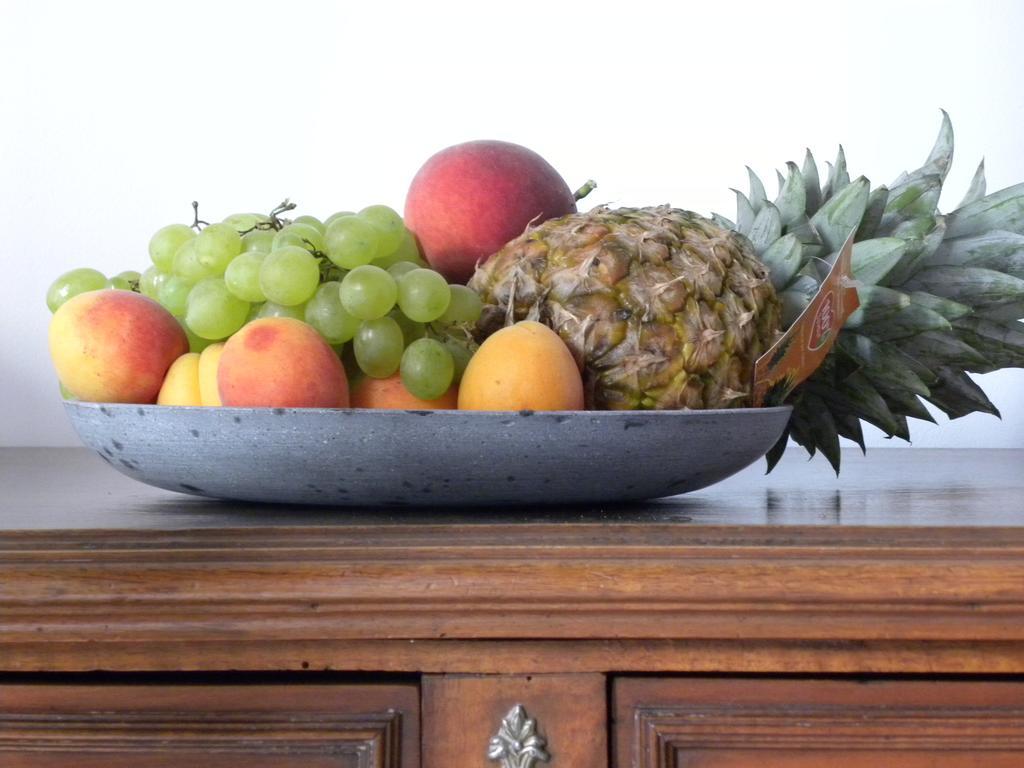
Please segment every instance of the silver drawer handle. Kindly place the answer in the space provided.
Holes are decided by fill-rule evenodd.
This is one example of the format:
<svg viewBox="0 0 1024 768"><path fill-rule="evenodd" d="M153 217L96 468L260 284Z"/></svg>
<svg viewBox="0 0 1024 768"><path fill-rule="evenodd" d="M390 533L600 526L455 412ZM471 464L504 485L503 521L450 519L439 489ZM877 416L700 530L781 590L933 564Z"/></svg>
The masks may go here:
<svg viewBox="0 0 1024 768"><path fill-rule="evenodd" d="M504 718L496 735L492 737L488 745L487 756L491 762L500 761L501 768L531 768L538 762L550 762L550 756L546 750L546 740L537 733L536 722L533 718L529 718L524 707L517 703Z"/></svg>

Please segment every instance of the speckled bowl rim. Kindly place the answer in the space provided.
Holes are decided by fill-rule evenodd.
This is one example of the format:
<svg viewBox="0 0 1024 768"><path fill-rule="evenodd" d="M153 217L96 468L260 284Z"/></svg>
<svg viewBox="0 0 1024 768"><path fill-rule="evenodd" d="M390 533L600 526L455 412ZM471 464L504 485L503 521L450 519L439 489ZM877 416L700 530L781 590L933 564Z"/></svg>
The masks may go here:
<svg viewBox="0 0 1024 768"><path fill-rule="evenodd" d="M93 408L102 412L103 408L120 410L143 409L164 413L189 412L271 413L334 414L358 413L365 414L395 414L454 413L482 418L500 416L541 414L559 416L582 417L598 415L610 418L627 418L641 415L646 418L663 418L702 414L710 416L717 415L727 415L776 413L793 410L790 405L717 409L601 410L534 410L530 409L493 411L450 409L398 409L362 408L260 407L230 406L190 406L97 402L64 400L65 408L80 407Z"/></svg>

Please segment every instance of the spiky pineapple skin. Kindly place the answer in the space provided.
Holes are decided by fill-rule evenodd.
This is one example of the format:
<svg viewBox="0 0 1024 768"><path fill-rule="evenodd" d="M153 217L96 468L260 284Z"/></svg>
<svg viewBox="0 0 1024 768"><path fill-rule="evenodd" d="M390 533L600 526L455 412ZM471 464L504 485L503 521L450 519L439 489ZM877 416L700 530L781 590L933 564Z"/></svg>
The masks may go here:
<svg viewBox="0 0 1024 768"><path fill-rule="evenodd" d="M665 207L598 209L542 222L506 245L479 267L469 283L486 305L478 327L482 337L523 318L537 320L551 326L569 346L583 372L588 409L695 409L749 406L754 362L771 344L779 332L781 307L766 270L746 238L692 212Z"/></svg>

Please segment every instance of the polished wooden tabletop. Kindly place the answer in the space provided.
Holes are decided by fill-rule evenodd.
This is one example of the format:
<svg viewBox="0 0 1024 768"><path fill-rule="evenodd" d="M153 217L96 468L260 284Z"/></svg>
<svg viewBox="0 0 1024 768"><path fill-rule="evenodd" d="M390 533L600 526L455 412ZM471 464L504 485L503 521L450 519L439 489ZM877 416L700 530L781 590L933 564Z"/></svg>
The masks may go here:
<svg viewBox="0 0 1024 768"><path fill-rule="evenodd" d="M1024 450L949 450L902 448L845 451L839 478L822 460L808 461L804 452L792 449L769 476L762 461L712 487L687 495L632 505L547 508L426 508L411 510L309 507L222 501L184 495L147 486L121 475L85 448L0 448L0 530L109 529L136 530L168 530L273 526L413 525L511 523L675 523L696 526L821 526L1024 527Z"/></svg>
<svg viewBox="0 0 1024 768"><path fill-rule="evenodd" d="M153 489L120 475L85 449L5 449L0 452L0 671L283 669L468 672L633 670L858 671L1021 673L1024 660L1024 450L922 450L913 448L847 452L839 479L826 465L793 451L768 477L761 462L717 485L690 495L620 507L389 509L302 508L209 500Z"/></svg>

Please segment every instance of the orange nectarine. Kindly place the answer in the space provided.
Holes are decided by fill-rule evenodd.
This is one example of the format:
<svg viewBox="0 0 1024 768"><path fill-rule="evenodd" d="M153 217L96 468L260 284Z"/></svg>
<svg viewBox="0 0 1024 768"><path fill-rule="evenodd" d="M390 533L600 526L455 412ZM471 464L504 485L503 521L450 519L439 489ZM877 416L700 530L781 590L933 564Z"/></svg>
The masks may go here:
<svg viewBox="0 0 1024 768"><path fill-rule="evenodd" d="M422 400L408 391L402 383L400 372L389 377L380 379L367 376L361 378L354 386L351 392L351 407L358 408L402 409L409 410L455 410L458 406L458 388L454 385L442 396L433 400Z"/></svg>

